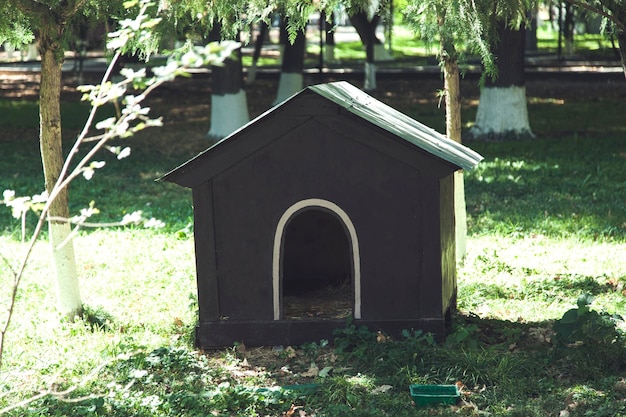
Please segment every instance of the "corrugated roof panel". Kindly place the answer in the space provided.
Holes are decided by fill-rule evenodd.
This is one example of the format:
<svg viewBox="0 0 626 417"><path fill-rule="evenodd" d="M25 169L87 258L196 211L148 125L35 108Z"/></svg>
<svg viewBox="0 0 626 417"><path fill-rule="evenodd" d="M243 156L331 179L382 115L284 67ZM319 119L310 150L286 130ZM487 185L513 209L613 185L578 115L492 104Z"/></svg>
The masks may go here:
<svg viewBox="0 0 626 417"><path fill-rule="evenodd" d="M450 139L444 135L377 100L345 81L310 86L308 89L336 103L356 115L426 151L466 170L471 170L482 160L482 156L469 148Z"/></svg>

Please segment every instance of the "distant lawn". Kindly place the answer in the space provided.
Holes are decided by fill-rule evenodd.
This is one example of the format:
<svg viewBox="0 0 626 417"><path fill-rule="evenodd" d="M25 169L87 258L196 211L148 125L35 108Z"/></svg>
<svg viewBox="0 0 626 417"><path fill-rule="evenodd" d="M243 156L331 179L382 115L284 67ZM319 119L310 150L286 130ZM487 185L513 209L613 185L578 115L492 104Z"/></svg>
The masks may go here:
<svg viewBox="0 0 626 417"><path fill-rule="evenodd" d="M602 34L584 34L576 33L574 36L574 54L585 56L592 58L600 58L605 57L616 58L615 54L617 51L613 50L613 46L617 47L617 39L613 44L609 38ZM539 50L543 52L558 53L558 30L550 28L546 22L537 32L537 41ZM562 53L565 53L565 39L561 40Z"/></svg>
<svg viewBox="0 0 626 417"><path fill-rule="evenodd" d="M96 158L108 163L89 181L79 177L70 187L71 200L70 209L74 215L87 206L92 200L101 213L91 220L101 222L118 222L125 214L140 210L148 217L154 217L167 222L167 231L176 231L187 227L192 222L191 195L186 189L167 183L156 183L155 180L180 163L182 159L179 155L169 157L135 147L130 157L118 162L113 154L104 151ZM38 141L18 142L0 142L0 151L12 157L2 159L0 166L0 190L13 189L18 196L38 194L43 190L43 175L39 153ZM18 233L18 222L11 217L9 210L0 205L0 232ZM27 217L31 226L36 218L31 212Z"/></svg>
<svg viewBox="0 0 626 417"><path fill-rule="evenodd" d="M37 127L39 122L39 111L37 102L30 100L22 100L18 99L12 100L3 100L0 100L0 125L4 128L30 128ZM65 129L78 129L82 128L91 109L89 103L83 102L63 102L61 106L61 115ZM115 114L113 107L111 106L98 111L102 118Z"/></svg>

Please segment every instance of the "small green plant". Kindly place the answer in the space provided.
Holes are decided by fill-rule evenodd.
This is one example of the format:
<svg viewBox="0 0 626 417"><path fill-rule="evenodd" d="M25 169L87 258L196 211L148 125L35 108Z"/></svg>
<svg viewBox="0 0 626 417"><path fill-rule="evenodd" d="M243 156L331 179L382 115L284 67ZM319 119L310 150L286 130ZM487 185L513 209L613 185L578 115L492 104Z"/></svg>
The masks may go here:
<svg viewBox="0 0 626 417"><path fill-rule="evenodd" d="M577 308L570 309L562 317L554 323L554 329L557 341L563 345L579 344L590 345L609 345L623 341L624 335L622 331L616 326L616 322L622 320L621 316L595 311L590 307L594 299L592 295L588 293L584 293L577 299Z"/></svg>
<svg viewBox="0 0 626 417"><path fill-rule="evenodd" d="M319 343L314 342L306 343L300 347L304 354L307 359L311 361L315 361L318 357L322 349L328 346L329 341L325 339L321 339Z"/></svg>
<svg viewBox="0 0 626 417"><path fill-rule="evenodd" d="M82 316L82 319L94 330L109 331L111 328L115 320L113 316L109 313L102 307L93 307L85 305Z"/></svg>
<svg viewBox="0 0 626 417"><path fill-rule="evenodd" d="M463 347L464 348L475 349L479 347L478 333L479 331L477 324L455 324L453 330L446 338L445 343L446 347L453 348Z"/></svg>
<svg viewBox="0 0 626 417"><path fill-rule="evenodd" d="M345 327L334 331L335 338L334 343L336 351L340 353L345 353L359 349L365 348L367 346L376 343L376 334L372 332L365 326L359 326L358 329L353 322L352 318L348 318Z"/></svg>
<svg viewBox="0 0 626 417"><path fill-rule="evenodd" d="M328 382L323 388L325 395L329 401L335 404L347 405L354 409L362 407L366 400L368 392L374 389L375 385L371 378L359 374L355 376L339 376L330 378Z"/></svg>
<svg viewBox="0 0 626 417"><path fill-rule="evenodd" d="M594 298L586 292L577 299L577 308L568 310L563 317L555 322L553 327L557 344L554 353L564 373L568 376L585 380L591 380L599 378L609 372L622 372L626 367L626 349L624 333L617 325L621 317L606 312L593 310L590 306Z"/></svg>

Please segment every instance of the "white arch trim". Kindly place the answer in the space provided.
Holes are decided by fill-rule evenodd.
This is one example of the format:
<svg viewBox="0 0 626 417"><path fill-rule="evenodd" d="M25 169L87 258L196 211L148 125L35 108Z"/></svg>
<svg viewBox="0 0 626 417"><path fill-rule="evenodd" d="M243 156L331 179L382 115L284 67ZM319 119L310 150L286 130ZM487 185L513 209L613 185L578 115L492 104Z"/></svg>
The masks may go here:
<svg viewBox="0 0 626 417"><path fill-rule="evenodd" d="M321 207L329 210L336 214L343 222L348 231L352 247L354 279L354 299L353 314L355 319L361 319L361 284L360 257L358 240L355 227L347 214L338 206L334 203L327 200L313 198L299 201L288 208L279 220L275 233L273 251L273 300L274 320L280 320L280 286L281 252L282 240L284 236L284 230L289 220L294 214L303 209L309 207Z"/></svg>

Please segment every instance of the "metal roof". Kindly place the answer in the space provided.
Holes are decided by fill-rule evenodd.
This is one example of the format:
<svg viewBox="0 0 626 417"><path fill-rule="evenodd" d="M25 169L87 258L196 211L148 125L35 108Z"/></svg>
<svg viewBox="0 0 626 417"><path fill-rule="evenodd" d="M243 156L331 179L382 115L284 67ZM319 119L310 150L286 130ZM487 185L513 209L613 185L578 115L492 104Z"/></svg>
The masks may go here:
<svg viewBox="0 0 626 417"><path fill-rule="evenodd" d="M426 151L466 170L471 170L483 159L481 155L467 147L446 137L446 136L379 101L347 82L340 81L331 83L316 85L306 88L330 100L356 115Z"/></svg>

